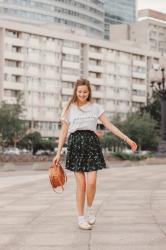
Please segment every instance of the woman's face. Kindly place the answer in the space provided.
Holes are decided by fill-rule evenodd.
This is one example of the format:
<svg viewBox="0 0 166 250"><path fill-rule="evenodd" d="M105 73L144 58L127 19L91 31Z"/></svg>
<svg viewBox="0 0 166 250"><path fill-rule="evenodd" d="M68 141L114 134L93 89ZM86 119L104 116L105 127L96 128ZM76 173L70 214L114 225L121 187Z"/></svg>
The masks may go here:
<svg viewBox="0 0 166 250"><path fill-rule="evenodd" d="M82 103L86 102L89 96L89 91L87 86L81 85L82 86L78 86L77 89L76 93L77 97L77 101L81 103Z"/></svg>

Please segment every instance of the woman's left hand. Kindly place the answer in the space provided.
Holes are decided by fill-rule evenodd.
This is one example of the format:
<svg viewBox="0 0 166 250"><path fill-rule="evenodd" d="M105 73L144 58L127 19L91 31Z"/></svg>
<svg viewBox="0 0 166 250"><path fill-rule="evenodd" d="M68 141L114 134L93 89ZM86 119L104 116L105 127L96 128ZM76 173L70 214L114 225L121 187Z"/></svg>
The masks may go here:
<svg viewBox="0 0 166 250"><path fill-rule="evenodd" d="M126 142L128 143L131 148L131 149L134 153L137 149L137 144L135 142L128 138Z"/></svg>

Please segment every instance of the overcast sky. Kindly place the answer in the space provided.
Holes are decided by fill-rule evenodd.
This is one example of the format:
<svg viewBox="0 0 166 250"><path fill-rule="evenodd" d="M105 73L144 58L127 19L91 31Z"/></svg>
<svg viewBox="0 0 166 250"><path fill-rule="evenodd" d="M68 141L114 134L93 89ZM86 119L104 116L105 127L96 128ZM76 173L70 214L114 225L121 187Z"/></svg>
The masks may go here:
<svg viewBox="0 0 166 250"><path fill-rule="evenodd" d="M166 13L166 0L137 0L138 4L138 9L143 9L148 8L160 11Z"/></svg>

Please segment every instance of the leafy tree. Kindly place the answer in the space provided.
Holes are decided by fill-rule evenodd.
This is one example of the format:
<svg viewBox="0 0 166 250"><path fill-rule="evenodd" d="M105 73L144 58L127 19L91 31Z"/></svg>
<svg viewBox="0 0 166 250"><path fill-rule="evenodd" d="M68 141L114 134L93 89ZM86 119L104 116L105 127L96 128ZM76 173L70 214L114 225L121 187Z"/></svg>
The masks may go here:
<svg viewBox="0 0 166 250"><path fill-rule="evenodd" d="M112 134L113 133L108 132L106 133L105 133L103 137L100 138L101 143L103 148L105 149L107 148L111 151L115 151L113 152L119 151L124 147L123 142L122 144L121 140L118 140L120 139Z"/></svg>
<svg viewBox="0 0 166 250"><path fill-rule="evenodd" d="M115 119L111 122L117 127L124 133L138 144L138 149L141 150L156 150L158 145L159 138L156 129L156 123L157 123L149 114L145 112L141 114L141 116L139 112L135 113L129 113L125 121L120 121L119 117L113 118ZM101 141L103 148L107 148L112 151L117 152L121 151L125 146L129 147L128 145L121 141L118 137L113 135L112 133L108 132L101 139Z"/></svg>
<svg viewBox="0 0 166 250"><path fill-rule="evenodd" d="M103 148L105 149L107 148L111 151L117 152L115 151L121 151L123 147L124 149L124 144L118 137L114 135L110 132L106 132L103 137L100 138L101 143ZM120 130L123 129L122 126L122 122L120 121L120 117L121 116L117 115L113 118L112 122L115 126L119 128Z"/></svg>
<svg viewBox="0 0 166 250"><path fill-rule="evenodd" d="M0 107L0 124L1 144L3 145L1 146L13 144L11 145L16 145L25 132L25 130L26 130L24 121L20 119L21 114L23 110L23 107L21 101L21 95L19 94L17 98L17 103L12 105L4 102L3 101Z"/></svg>
<svg viewBox="0 0 166 250"><path fill-rule="evenodd" d="M139 113L129 114L127 118L122 124L124 133L125 133L131 138L138 144L139 150L156 150L158 143L159 140L156 129L156 122L150 115L150 114L144 112L141 116Z"/></svg>
<svg viewBox="0 0 166 250"><path fill-rule="evenodd" d="M161 124L161 109L160 98L158 94L157 93L153 92L152 97L153 98L149 99L147 105L143 107L141 107L141 113L142 113L146 112L150 114L150 115L156 122L156 129L159 131Z"/></svg>
<svg viewBox="0 0 166 250"><path fill-rule="evenodd" d="M33 154L35 154L38 149L38 145L42 142L42 138L40 133L36 131L32 133L30 133L26 135L21 139L19 143L19 147L25 148L31 150L32 150Z"/></svg>
<svg viewBox="0 0 166 250"><path fill-rule="evenodd" d="M25 135L19 143L19 147L24 148L25 148L32 151L33 154L37 154L35 153L39 150L45 150L54 151L54 149L56 145L54 141L50 140L47 141L42 139L42 137L40 133L36 131L35 132Z"/></svg>

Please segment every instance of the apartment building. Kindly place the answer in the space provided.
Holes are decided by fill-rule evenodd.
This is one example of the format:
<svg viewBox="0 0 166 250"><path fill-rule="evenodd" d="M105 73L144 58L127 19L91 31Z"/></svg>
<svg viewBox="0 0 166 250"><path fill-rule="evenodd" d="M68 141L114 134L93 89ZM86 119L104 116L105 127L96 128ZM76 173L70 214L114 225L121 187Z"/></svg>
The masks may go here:
<svg viewBox="0 0 166 250"><path fill-rule="evenodd" d="M148 10L141 10L139 16L139 21L130 25L129 24L113 25L110 28L111 39L112 41L119 40L130 40L136 42L137 44L144 45L150 50L154 51L158 51L163 54L166 53L166 14L161 13L156 11Z"/></svg>
<svg viewBox="0 0 166 250"><path fill-rule="evenodd" d="M105 27L105 39L110 39L111 36L110 31L110 24L118 24L125 23L130 24L136 21L136 0L104 0Z"/></svg>
<svg viewBox="0 0 166 250"><path fill-rule="evenodd" d="M50 23L55 23L62 27L65 26L70 27L74 29L80 29L86 32L88 36L96 37L100 37L100 38L104 37L104 4L102 0L89 0L87 1L79 0L22 0L0 0L0 15L1 19L10 20L43 25Z"/></svg>
<svg viewBox="0 0 166 250"><path fill-rule="evenodd" d="M12 104L16 102L18 92L23 93L25 110L21 118L27 122L30 131L38 130L44 137L48 137L57 136L59 128L59 116L64 106L72 93L74 82L81 77L85 77L89 79L92 85L93 95L93 99L104 106L106 113L110 120L118 113L123 119L128 112L134 111L147 102L148 84L148 76L149 64L154 60L157 62L159 58L159 53L135 47L131 44L120 44L98 39L92 39L64 30L59 31L55 27L45 28L37 26L6 21L1 21L0 26L0 49L1 53L0 62L0 102L4 101Z"/></svg>
<svg viewBox="0 0 166 250"><path fill-rule="evenodd" d="M147 95L147 56L139 54L130 52L123 47L123 49L117 49L113 46L107 47L101 47L90 44L88 54L88 77L92 85L94 90L93 95L97 102L104 104L106 112L109 118L112 119L115 113L119 113L122 118L126 118L126 113L134 111L142 105L146 103Z"/></svg>
<svg viewBox="0 0 166 250"><path fill-rule="evenodd" d="M38 24L45 25L49 23L54 23L59 24L60 27L65 26L70 27L74 29L80 29L86 32L86 35L93 37L97 37L109 39L109 28L110 24L115 23L131 23L135 21L136 17L136 0L90 0L86 1L82 0L0 0L0 15L1 19L17 21Z"/></svg>

